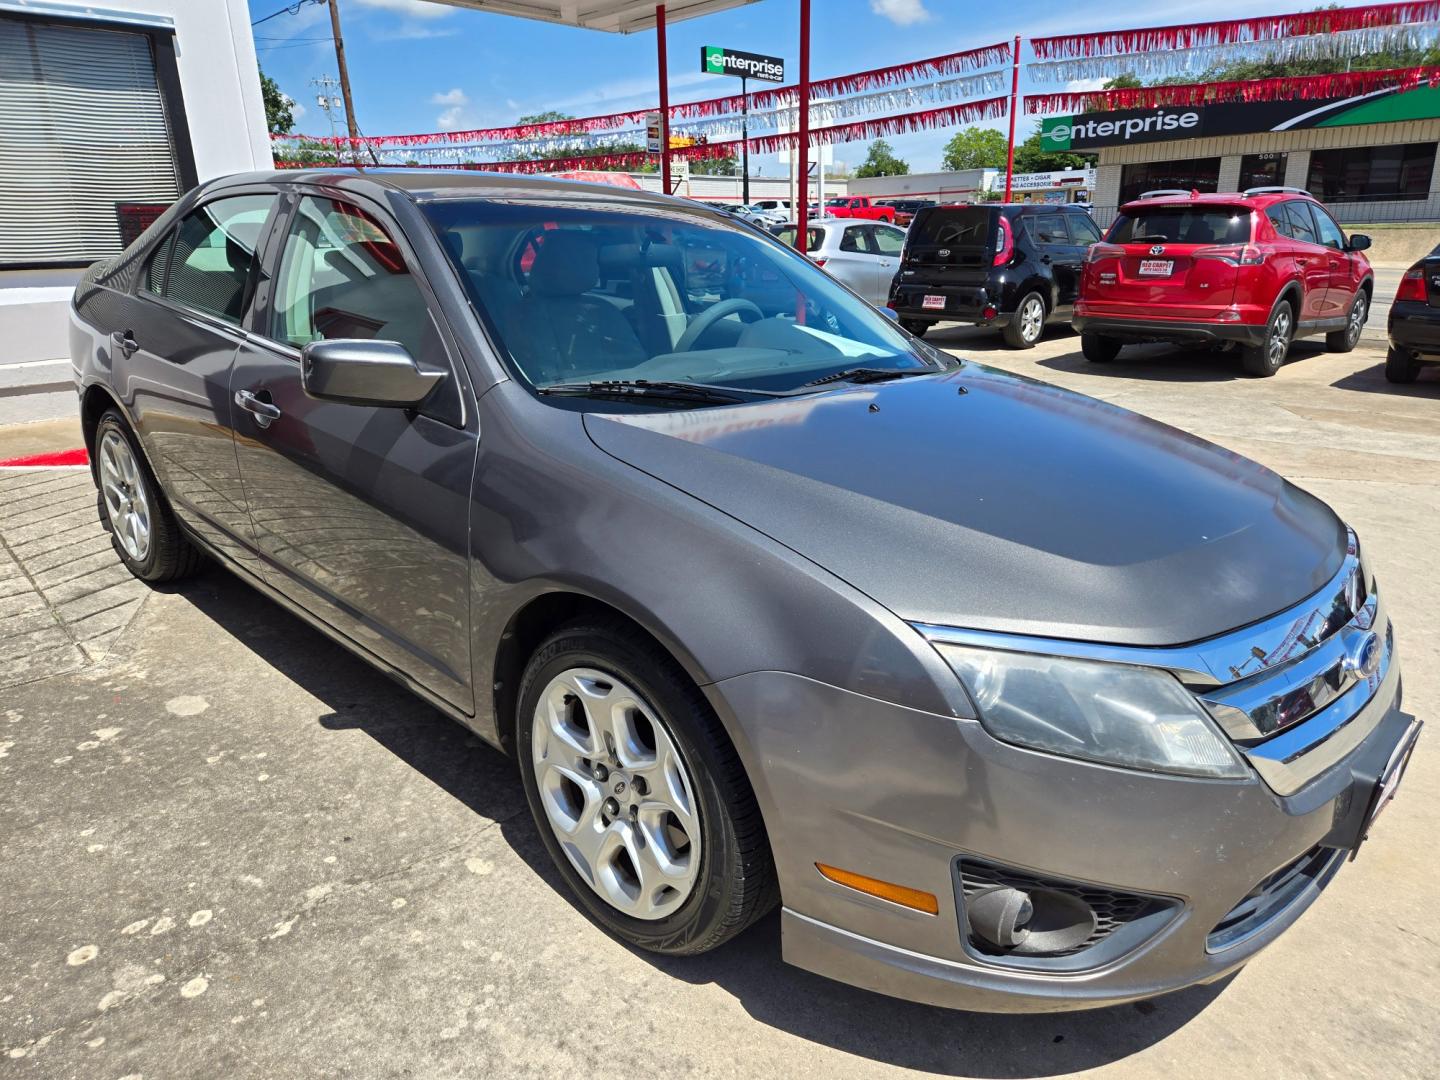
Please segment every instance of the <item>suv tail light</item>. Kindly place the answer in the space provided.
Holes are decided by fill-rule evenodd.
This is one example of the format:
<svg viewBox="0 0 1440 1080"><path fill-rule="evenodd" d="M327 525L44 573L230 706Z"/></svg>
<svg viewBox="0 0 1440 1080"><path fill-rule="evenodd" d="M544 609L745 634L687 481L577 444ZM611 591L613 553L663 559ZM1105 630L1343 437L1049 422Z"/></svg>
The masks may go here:
<svg viewBox="0 0 1440 1080"><path fill-rule="evenodd" d="M1424 280L1424 269L1422 264L1416 264L1405 273L1401 280L1395 296L1395 302L1408 301L1427 302L1426 286Z"/></svg>
<svg viewBox="0 0 1440 1080"><path fill-rule="evenodd" d="M1095 263L1106 259L1121 258L1125 253L1125 249L1120 246L1103 242L1097 242L1086 249L1085 263Z"/></svg>
<svg viewBox="0 0 1440 1080"><path fill-rule="evenodd" d="M1007 265L1014 255L1014 241L1013 230L1010 222L1002 213L999 217L998 249L993 261L993 265L998 266Z"/></svg>
<svg viewBox="0 0 1440 1080"><path fill-rule="evenodd" d="M1193 252L1193 257L1214 259L1233 266L1241 266L1260 265L1273 250L1260 245L1246 244L1244 245L1225 245L1200 248Z"/></svg>

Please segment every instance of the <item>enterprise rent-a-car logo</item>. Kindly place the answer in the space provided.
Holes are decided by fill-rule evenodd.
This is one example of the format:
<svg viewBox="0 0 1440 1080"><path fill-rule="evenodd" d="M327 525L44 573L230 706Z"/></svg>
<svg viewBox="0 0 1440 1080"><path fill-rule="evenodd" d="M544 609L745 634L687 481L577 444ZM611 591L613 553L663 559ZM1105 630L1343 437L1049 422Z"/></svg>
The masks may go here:
<svg viewBox="0 0 1440 1080"><path fill-rule="evenodd" d="M717 46L702 46L702 73L751 78L780 83L784 78L784 64L781 58L749 53Z"/></svg>
<svg viewBox="0 0 1440 1080"><path fill-rule="evenodd" d="M1042 120L1042 148L1052 151L1153 140L1159 138L1193 136L1200 121L1200 113L1194 110L1176 110L1160 109L1149 115L1129 115L1112 119L1071 117L1053 117Z"/></svg>

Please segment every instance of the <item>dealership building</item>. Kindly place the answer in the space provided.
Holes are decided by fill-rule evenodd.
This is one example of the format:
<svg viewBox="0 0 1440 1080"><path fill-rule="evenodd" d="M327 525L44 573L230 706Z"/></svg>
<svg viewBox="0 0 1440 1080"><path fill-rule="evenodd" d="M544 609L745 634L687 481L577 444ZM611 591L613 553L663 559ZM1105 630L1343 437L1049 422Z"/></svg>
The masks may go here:
<svg viewBox="0 0 1440 1080"><path fill-rule="evenodd" d="M1093 203L1096 217L1103 225L1114 217L1117 207L1146 191L1168 189L1226 192L1268 185L1282 185L1308 190L1332 209L1341 223L1420 222L1440 220L1440 180L1435 169L1437 145L1440 141L1440 90L1423 87L1406 91L1387 90L1346 99L1218 104L1106 111L1066 117L1049 117L1042 121L1042 145L1048 150L1098 151Z"/></svg>

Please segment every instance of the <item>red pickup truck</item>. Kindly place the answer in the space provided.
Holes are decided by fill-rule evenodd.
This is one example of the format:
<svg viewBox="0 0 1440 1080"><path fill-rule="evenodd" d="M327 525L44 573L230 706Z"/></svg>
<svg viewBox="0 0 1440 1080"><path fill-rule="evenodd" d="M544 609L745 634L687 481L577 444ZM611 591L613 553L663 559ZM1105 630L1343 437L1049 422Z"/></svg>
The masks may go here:
<svg viewBox="0 0 1440 1080"><path fill-rule="evenodd" d="M877 203L868 196L847 196L829 199L825 205L825 212L828 216L835 217L861 218L891 222L895 222L896 214L894 207Z"/></svg>

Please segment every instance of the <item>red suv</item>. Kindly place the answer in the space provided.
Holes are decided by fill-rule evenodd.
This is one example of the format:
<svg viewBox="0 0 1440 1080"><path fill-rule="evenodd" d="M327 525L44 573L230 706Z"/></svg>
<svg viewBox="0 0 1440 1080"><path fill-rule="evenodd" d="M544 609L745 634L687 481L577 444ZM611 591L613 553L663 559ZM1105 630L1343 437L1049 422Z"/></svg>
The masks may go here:
<svg viewBox="0 0 1440 1080"><path fill-rule="evenodd" d="M1371 245L1368 236L1345 234L1328 212L1306 192L1289 188L1253 188L1242 194L1153 192L1123 206L1102 242L1089 247L1072 324L1081 332L1083 355L1095 362L1111 361L1125 343L1238 344L1246 373L1268 377L1280 369L1293 338L1324 333L1330 351L1347 352L1357 345L1373 293L1373 274L1363 251Z"/></svg>

